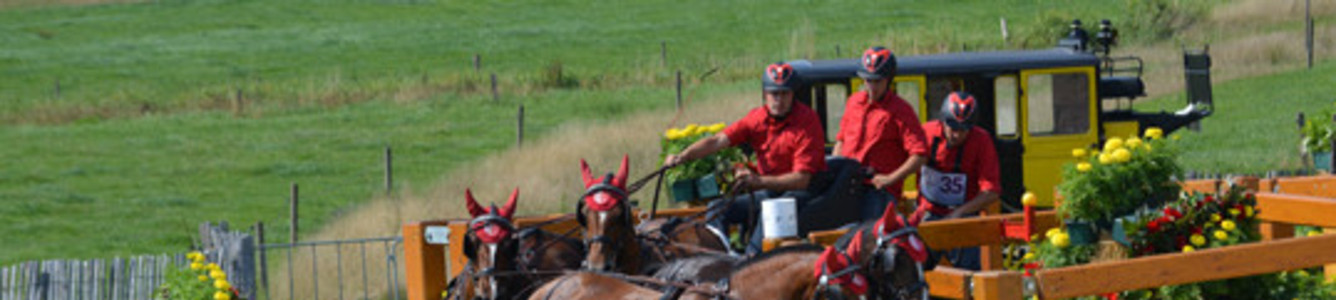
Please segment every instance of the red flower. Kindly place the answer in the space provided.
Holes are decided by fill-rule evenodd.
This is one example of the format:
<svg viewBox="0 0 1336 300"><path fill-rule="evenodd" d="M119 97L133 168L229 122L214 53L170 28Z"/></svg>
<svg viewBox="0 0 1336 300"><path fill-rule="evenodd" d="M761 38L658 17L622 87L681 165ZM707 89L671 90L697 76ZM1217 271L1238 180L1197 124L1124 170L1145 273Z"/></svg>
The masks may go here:
<svg viewBox="0 0 1336 300"><path fill-rule="evenodd" d="M1115 300L1119 299L1119 293L1117 292L1113 292L1115 293L1109 293L1101 295L1106 299L1109 300Z"/></svg>
<svg viewBox="0 0 1336 300"><path fill-rule="evenodd" d="M1147 228L1150 233L1155 233L1159 231L1160 229L1161 223L1159 219L1158 219L1150 221L1147 225Z"/></svg>
<svg viewBox="0 0 1336 300"><path fill-rule="evenodd" d="M1215 200L1212 195L1206 195L1204 198L1203 202L1214 202Z"/></svg>
<svg viewBox="0 0 1336 300"><path fill-rule="evenodd" d="M1164 214L1167 216L1172 216L1175 220L1180 218L1183 216L1181 212L1171 207L1168 207L1164 209Z"/></svg>
<svg viewBox="0 0 1336 300"><path fill-rule="evenodd" d="M1202 234L1203 231L1202 228L1199 227L1195 227L1191 229L1191 232L1194 234Z"/></svg>

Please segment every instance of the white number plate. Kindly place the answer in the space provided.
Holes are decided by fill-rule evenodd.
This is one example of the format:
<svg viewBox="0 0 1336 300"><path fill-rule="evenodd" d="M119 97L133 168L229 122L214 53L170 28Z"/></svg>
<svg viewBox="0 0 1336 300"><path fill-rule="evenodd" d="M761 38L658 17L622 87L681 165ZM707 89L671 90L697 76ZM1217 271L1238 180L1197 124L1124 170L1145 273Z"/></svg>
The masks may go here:
<svg viewBox="0 0 1336 300"><path fill-rule="evenodd" d="M445 226L428 226L425 231L424 235L427 243L432 244L448 245L451 231L449 227Z"/></svg>

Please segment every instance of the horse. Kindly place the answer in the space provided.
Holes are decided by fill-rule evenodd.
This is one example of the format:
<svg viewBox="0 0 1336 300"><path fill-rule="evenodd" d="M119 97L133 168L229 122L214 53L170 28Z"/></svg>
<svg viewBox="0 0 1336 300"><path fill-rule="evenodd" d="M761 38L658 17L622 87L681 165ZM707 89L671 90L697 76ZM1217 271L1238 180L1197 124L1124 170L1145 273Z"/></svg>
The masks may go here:
<svg viewBox="0 0 1336 300"><path fill-rule="evenodd" d="M540 287L530 296L530 300L565 299L798 299L846 299L866 293L867 281L861 271L849 256L834 248L811 245L800 245L776 249L739 263L718 281L692 284L683 288L682 281L649 280L627 275L615 274L594 274L585 272L558 277ZM658 284L667 287L667 291L657 291L637 285L631 281L653 285Z"/></svg>
<svg viewBox="0 0 1336 300"><path fill-rule="evenodd" d="M701 252L726 253L728 248L722 237L698 221L682 219L654 220L649 221L636 228L631 206L628 201L627 180L629 157L624 155L617 173L604 176L601 180L594 178L585 159L580 162L582 178L586 190L577 202L576 218L584 229L583 239L587 252L582 268L597 271L614 271L627 274L640 274L650 272L658 265L679 257Z"/></svg>
<svg viewBox="0 0 1336 300"><path fill-rule="evenodd" d="M929 293L924 276L924 272L933 268L928 248L919 237L915 227L908 226L903 217L899 215L894 206L888 206L879 219L861 224L853 228L835 242L836 247L843 247L864 271L872 285L868 299L929 299Z"/></svg>
<svg viewBox="0 0 1336 300"><path fill-rule="evenodd" d="M494 206L482 208L474 198L470 189L465 192L467 208L472 217L464 241L464 254L470 260L464 271L450 283L451 297L457 299L510 299L526 297L534 284L555 276L557 271L578 268L583 250L577 241L534 228L526 228L517 232L512 220L518 197L518 188L500 210Z"/></svg>

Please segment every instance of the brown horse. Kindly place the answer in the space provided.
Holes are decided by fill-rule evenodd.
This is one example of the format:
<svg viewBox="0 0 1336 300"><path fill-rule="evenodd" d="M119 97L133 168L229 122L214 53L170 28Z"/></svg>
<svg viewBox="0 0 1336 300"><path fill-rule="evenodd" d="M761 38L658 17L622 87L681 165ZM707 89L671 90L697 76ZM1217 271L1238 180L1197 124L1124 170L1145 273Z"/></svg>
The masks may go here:
<svg viewBox="0 0 1336 300"><path fill-rule="evenodd" d="M626 281L630 279L651 285L655 284L620 274L597 274L581 273L559 277L541 286L529 299L539 300L554 299L670 299L676 296L680 299L844 299L865 295L867 287L866 279L850 257L831 247L823 248L812 244L781 248L765 253L741 263L722 280L692 286L668 297L662 292L642 287Z"/></svg>
<svg viewBox="0 0 1336 300"><path fill-rule="evenodd" d="M638 274L651 272L655 267L679 257L683 257L703 252L726 253L727 246L723 238L699 221L679 218L647 221L636 228L626 190L629 157L624 156L617 173L607 175L599 179L594 177L586 161L581 160L581 174L586 190L577 203L576 217L584 229L584 241L587 251L584 268L597 271L613 271L626 274Z"/></svg>
<svg viewBox="0 0 1336 300"><path fill-rule="evenodd" d="M872 287L869 291L869 299L928 299L929 292L924 276L925 271L932 268L929 263L929 250L917 233L915 228L909 226L893 207L887 207L880 219L865 223L849 231L836 242L836 247L843 247L867 275Z"/></svg>
<svg viewBox="0 0 1336 300"><path fill-rule="evenodd" d="M464 252L469 261L465 271L452 280L450 288L452 299L510 299L526 297L534 284L555 277L557 271L577 268L583 250L577 241L534 228L516 231L512 221L518 195L516 188L503 208L497 209L494 205L489 208L481 208L470 191L466 189L466 204L472 217L464 241Z"/></svg>

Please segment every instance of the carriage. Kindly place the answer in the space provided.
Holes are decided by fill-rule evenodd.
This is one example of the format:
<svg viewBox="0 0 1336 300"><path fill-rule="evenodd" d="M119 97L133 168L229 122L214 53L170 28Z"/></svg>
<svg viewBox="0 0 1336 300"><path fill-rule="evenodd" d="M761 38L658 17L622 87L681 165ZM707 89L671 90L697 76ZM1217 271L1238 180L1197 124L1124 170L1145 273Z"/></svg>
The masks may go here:
<svg viewBox="0 0 1336 300"><path fill-rule="evenodd" d="M965 90L977 96L981 108L974 122L993 135L1003 174L1003 208L990 208L991 215L976 219L926 223L917 234L935 248L984 246L984 270L998 269L1002 257L996 245L1008 240L1021 240L1035 233L1057 225L1050 212L1035 212L1033 207L1021 207L1019 199L1023 191L1050 191L1058 184L1061 164L1068 161L1068 150L1098 144L1106 137L1128 135L1154 126L1168 132L1187 127L1210 115L1211 97L1209 76L1210 58L1205 50L1184 52L1189 107L1177 112L1150 113L1131 111L1130 100L1145 95L1141 59L1134 57L1114 57L1084 49L1085 41L1064 40L1063 47L1041 50L967 52L901 57L892 90L911 103L923 122L930 119L946 93ZM462 220L441 220L410 223L404 226L405 256L410 299L435 299L450 279L467 270L467 235L477 224ZM835 136L846 98L863 84L855 73L859 66L855 59L835 60L798 60L789 62L803 78L794 98L815 109L829 138ZM569 234L585 227L584 203L576 212L515 218L510 226L516 229L539 229L548 232ZM627 204L619 214L634 227L646 222L661 222L666 218L700 219L705 207L694 207L657 210L657 206L648 210ZM808 242L831 246L847 231L824 231L840 224L807 225L801 232ZM918 269L919 281L937 281L939 285L969 285L958 277L940 272L925 273ZM1039 192L1039 206L1052 206L1052 193ZM618 245L600 236L584 244ZM910 179L904 199L917 198ZM593 191L599 181L586 175L586 187ZM624 169L619 174L624 195L626 182ZM830 190L836 194L853 186L845 185ZM1000 215L1000 211L1020 212Z"/></svg>

